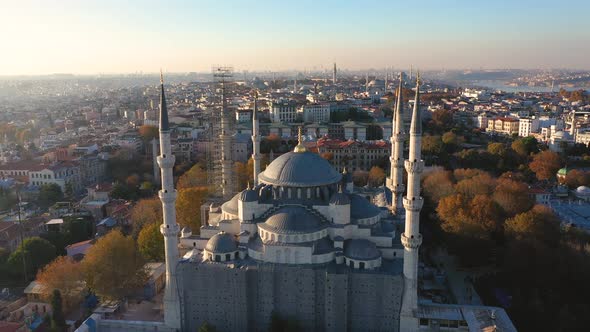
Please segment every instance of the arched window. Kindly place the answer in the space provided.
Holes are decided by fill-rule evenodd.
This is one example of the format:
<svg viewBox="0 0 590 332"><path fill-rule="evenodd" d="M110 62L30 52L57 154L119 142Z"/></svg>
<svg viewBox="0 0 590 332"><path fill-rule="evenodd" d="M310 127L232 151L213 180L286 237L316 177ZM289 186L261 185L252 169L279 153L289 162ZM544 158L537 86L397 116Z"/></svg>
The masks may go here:
<svg viewBox="0 0 590 332"><path fill-rule="evenodd" d="M231 260L231 253L230 255L229 253L225 255L225 260L227 261Z"/></svg>
<svg viewBox="0 0 590 332"><path fill-rule="evenodd" d="M221 260L221 259L220 255L215 255L215 262L220 262Z"/></svg>

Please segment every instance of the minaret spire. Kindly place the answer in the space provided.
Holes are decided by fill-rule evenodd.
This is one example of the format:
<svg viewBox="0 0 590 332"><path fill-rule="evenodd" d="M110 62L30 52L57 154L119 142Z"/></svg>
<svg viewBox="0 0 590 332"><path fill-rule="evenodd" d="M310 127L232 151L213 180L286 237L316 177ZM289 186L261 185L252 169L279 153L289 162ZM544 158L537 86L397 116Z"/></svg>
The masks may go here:
<svg viewBox="0 0 590 332"><path fill-rule="evenodd" d="M259 133L259 124L257 116L257 109L258 91L254 91L253 95L254 97L254 106L252 120L253 124L252 125L252 132L253 152L252 156L253 162L253 177L254 187L258 186L258 176L260 172L260 161L261 157L260 152L260 143L261 139Z"/></svg>
<svg viewBox="0 0 590 332"><path fill-rule="evenodd" d="M419 231L419 223L420 211L423 205L423 199L420 195L420 178L424 167L424 163L421 158L421 140L422 130L420 108L420 77L418 71L416 82L416 91L410 131L409 159L405 161L405 167L408 174L408 184L407 195L403 201L404 207L406 211L405 226L404 232L401 236L401 241L404 248L404 264L403 268L404 280L404 287L400 317L400 330L405 331L414 331L418 330L418 320L413 313L418 309L417 283L418 285L418 251L422 241L422 237Z"/></svg>
<svg viewBox="0 0 590 332"><path fill-rule="evenodd" d="M390 160L391 167L390 172L390 177L388 181L388 186L392 193L392 204L391 209L394 214L398 215L401 213L402 205L402 200L405 187L403 183L403 165L404 161L403 157L404 147L404 143L406 139L406 135L403 123L403 99L402 95L403 77L403 73L400 73L399 84L397 91L397 100L393 116L391 142L392 146Z"/></svg>
<svg viewBox="0 0 590 332"><path fill-rule="evenodd" d="M160 81L161 88L160 105L160 122L159 126L160 146L160 155L156 158L161 171L161 189L159 192L159 197L162 203L163 211L163 223L160 228L160 230L164 237L166 266L166 284L164 298L164 320L166 325L172 328L180 329L180 308L176 278L176 266L179 258L178 247L178 239L179 227L176 221L176 217L175 202L177 194L174 188L173 175L173 167L175 163L175 156L172 154L171 147L167 108L164 89L163 76L161 72Z"/></svg>

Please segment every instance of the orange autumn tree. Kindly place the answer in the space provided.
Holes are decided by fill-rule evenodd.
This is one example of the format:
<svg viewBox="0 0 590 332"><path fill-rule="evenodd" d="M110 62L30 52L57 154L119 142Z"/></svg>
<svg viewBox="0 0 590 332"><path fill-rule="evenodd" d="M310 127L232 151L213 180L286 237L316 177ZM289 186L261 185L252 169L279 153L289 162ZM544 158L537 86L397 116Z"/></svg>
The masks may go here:
<svg viewBox="0 0 590 332"><path fill-rule="evenodd" d="M177 196L176 205L177 221L180 227L190 227L193 233L197 234L201 225L201 213L200 211L201 205L205 203L208 193L207 187L196 187L180 189Z"/></svg>
<svg viewBox="0 0 590 332"><path fill-rule="evenodd" d="M557 171L561 168L562 164L562 160L560 156L556 153L548 150L540 152L533 157L533 161L529 164L529 168L536 174L537 179L542 180L547 180L551 179L555 176Z"/></svg>
<svg viewBox="0 0 590 332"><path fill-rule="evenodd" d="M137 248L135 240L129 236L124 236L119 230L114 230L98 240L94 246L89 249L82 263L82 270L86 283L90 290L94 292L99 296L103 298L117 300L133 294L147 282L147 273L144 267L145 261Z"/></svg>
<svg viewBox="0 0 590 332"><path fill-rule="evenodd" d="M71 309L77 306L83 300L83 291L85 287L82 274L81 264L66 256L60 256L40 270L37 274L36 280L44 287L45 291L42 295L43 300L49 303L53 292L56 289L60 291L64 304L65 309Z"/></svg>

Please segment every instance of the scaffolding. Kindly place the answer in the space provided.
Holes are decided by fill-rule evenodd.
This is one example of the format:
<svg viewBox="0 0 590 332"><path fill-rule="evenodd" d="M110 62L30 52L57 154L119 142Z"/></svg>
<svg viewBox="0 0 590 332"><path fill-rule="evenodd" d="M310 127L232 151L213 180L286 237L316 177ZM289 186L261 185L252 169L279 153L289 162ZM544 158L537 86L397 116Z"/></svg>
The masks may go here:
<svg viewBox="0 0 590 332"><path fill-rule="evenodd" d="M235 130L235 117L232 116L228 107L227 99L230 94L231 84L233 77L233 68L226 66L213 66L212 71L213 80L211 87L214 92L215 96L219 98L208 112L208 142L206 163L208 176L209 186L212 190L214 196L227 200L237 191L234 185L236 182L232 149L232 143Z"/></svg>

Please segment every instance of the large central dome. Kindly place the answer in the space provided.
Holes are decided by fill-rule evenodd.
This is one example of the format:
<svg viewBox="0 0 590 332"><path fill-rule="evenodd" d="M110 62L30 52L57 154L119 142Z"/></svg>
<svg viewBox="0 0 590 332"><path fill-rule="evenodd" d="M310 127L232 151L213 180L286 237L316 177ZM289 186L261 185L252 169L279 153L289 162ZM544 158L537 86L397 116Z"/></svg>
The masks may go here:
<svg viewBox="0 0 590 332"><path fill-rule="evenodd" d="M328 162L316 153L305 152L290 152L282 155L273 161L258 177L261 182L278 186L295 187L311 187L328 185L341 181L341 174L336 171Z"/></svg>

